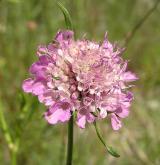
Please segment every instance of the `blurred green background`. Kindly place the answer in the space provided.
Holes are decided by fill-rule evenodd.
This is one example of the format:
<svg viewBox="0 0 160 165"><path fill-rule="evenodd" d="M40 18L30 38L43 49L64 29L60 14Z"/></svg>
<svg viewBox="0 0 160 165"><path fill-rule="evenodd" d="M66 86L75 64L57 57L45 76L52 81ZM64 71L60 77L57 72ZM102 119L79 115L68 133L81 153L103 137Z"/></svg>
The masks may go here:
<svg viewBox="0 0 160 165"><path fill-rule="evenodd" d="M21 85L23 80L29 76L28 69L31 64L36 60L35 52L38 44L47 44L52 40L57 30L65 28L64 19L54 0L0 0L0 110L3 110L6 119L10 130L14 139L19 139L18 165L63 165L65 161L67 137L67 125L60 124L50 127L42 117L45 107L37 102L37 98L30 95L25 94L25 102L23 102ZM118 132L112 130L109 121L103 120L98 123L102 133L107 143L117 148L121 156L120 158L116 159L106 153L104 148L99 141L92 125L88 125L86 129L80 130L75 124L74 151L73 165L144 165L160 165L160 66L160 5L150 16L138 30L134 37L128 45L125 53L123 57L130 60L129 64L129 68L135 72L140 77L133 90L135 95L135 99L132 105L130 116L124 120L124 127ZM108 32L109 38L112 42L117 41L120 45L128 32L130 32L137 23L154 4L154 0L61 0L71 14L76 31L77 37L79 38L86 34L87 38L101 41L106 31ZM4 133L0 129L0 165L10 165L10 153L4 137Z"/></svg>

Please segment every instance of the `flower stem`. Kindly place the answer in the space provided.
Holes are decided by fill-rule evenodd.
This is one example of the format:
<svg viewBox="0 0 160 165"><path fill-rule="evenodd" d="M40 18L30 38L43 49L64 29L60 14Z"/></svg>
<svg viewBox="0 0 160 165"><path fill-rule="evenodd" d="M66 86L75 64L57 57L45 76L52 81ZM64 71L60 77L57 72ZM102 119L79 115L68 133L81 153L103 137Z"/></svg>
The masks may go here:
<svg viewBox="0 0 160 165"><path fill-rule="evenodd" d="M67 158L66 165L72 165L72 160L73 146L73 114L72 114L70 119L68 123L68 139L67 154Z"/></svg>
<svg viewBox="0 0 160 165"><path fill-rule="evenodd" d="M73 113L71 113L71 117L68 123L68 139L67 154L67 158L66 165L72 165L72 161L73 145L73 119L74 121ZM71 17L68 11L63 5L62 3L58 2L57 3L57 4L61 10L64 16L65 20L65 22L67 29L73 30L73 26L72 22Z"/></svg>
<svg viewBox="0 0 160 165"><path fill-rule="evenodd" d="M8 124L5 118L3 111L3 106L1 102L0 103L0 126L3 132L4 136L4 137L6 141L11 154L11 165L16 165L17 163L17 156L19 141L17 140L16 142L14 141L12 135L11 137L11 133L9 129Z"/></svg>
<svg viewBox="0 0 160 165"><path fill-rule="evenodd" d="M140 28L144 23L150 16L157 8L160 2L160 0L157 0L151 9L147 11L147 12L139 21L133 28L126 36L124 40L124 44L123 47L127 47L130 41L131 41L135 34Z"/></svg>
<svg viewBox="0 0 160 165"><path fill-rule="evenodd" d="M11 165L16 165L17 163L17 153L14 151L12 151L11 156Z"/></svg>

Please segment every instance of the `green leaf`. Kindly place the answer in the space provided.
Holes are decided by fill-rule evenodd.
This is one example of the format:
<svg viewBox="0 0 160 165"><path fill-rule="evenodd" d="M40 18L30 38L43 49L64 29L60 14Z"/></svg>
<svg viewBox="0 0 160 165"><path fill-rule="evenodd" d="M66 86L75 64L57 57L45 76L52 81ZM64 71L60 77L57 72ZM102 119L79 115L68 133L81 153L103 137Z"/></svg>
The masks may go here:
<svg viewBox="0 0 160 165"><path fill-rule="evenodd" d="M108 152L113 156L118 158L119 157L121 156L112 148L113 147L108 146L106 147Z"/></svg>
<svg viewBox="0 0 160 165"><path fill-rule="evenodd" d="M67 29L69 29L73 30L73 25L72 24L71 17L68 11L63 5L62 3L58 2L57 3L58 6L62 12L64 16Z"/></svg>
<svg viewBox="0 0 160 165"><path fill-rule="evenodd" d="M107 150L108 153L117 158L121 156L111 147L106 145L106 144L99 132L99 130L98 130L96 122L94 122L95 129L98 137Z"/></svg>

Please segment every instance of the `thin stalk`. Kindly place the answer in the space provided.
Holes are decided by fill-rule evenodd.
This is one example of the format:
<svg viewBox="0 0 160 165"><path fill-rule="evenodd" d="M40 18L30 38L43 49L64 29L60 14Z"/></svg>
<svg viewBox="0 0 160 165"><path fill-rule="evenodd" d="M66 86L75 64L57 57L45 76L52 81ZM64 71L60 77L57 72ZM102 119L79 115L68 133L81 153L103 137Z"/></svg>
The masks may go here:
<svg viewBox="0 0 160 165"><path fill-rule="evenodd" d="M10 133L7 123L5 119L4 114L2 109L2 105L0 105L1 109L0 110L0 118L1 128L4 134L5 139L8 145L9 149L12 149L13 147L13 143Z"/></svg>
<svg viewBox="0 0 160 165"><path fill-rule="evenodd" d="M67 154L67 158L66 165L72 165L72 160L73 146L73 114L72 114L70 119L68 123L68 139Z"/></svg>
<svg viewBox="0 0 160 165"><path fill-rule="evenodd" d="M17 152L13 150L12 152L11 150L11 165L16 165L17 163Z"/></svg>
<svg viewBox="0 0 160 165"><path fill-rule="evenodd" d="M160 0L157 0L151 9L147 11L147 12L139 21L133 28L126 36L124 40L124 44L123 47L127 47L130 42L134 36L135 34L140 28L144 23L150 16L157 8L160 2Z"/></svg>
<svg viewBox="0 0 160 165"><path fill-rule="evenodd" d="M4 137L8 145L9 151L10 149L11 157L11 165L16 165L17 163L17 158L18 144L18 140L17 143L14 143L13 139L12 137L7 123L3 112L3 106L1 102L0 103L0 120L1 128L4 134Z"/></svg>
<svg viewBox="0 0 160 165"><path fill-rule="evenodd" d="M71 113L71 117L68 123L68 139L67 154L67 158L66 165L72 165L72 161L73 145L73 119L74 121L73 113ZM57 3L58 7L59 7L63 14L65 19L65 22L67 29L73 30L73 26L72 21L70 14L67 9L66 9L62 3L58 2Z"/></svg>

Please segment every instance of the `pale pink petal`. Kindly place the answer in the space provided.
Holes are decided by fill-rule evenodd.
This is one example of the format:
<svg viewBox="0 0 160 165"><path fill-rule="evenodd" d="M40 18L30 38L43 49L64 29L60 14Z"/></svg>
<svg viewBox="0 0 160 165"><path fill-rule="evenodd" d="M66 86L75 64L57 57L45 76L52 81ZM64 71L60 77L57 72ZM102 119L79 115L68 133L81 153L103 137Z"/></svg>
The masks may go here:
<svg viewBox="0 0 160 165"><path fill-rule="evenodd" d="M59 31L56 36L55 39L56 40L59 42L63 42L63 41L72 39L73 35L74 35L73 31L68 30L66 31Z"/></svg>
<svg viewBox="0 0 160 165"><path fill-rule="evenodd" d="M71 106L68 102L64 101L60 101L62 102L55 103L44 115L45 115L45 119L47 120L49 124L55 124L59 122L65 122L69 120L71 116L71 111L70 113L71 107Z"/></svg>
<svg viewBox="0 0 160 165"><path fill-rule="evenodd" d="M33 85L34 81L30 78L25 80L24 81L22 87L25 92L27 93L31 93L33 88Z"/></svg>
<svg viewBox="0 0 160 165"><path fill-rule="evenodd" d="M45 118L48 122L50 124L55 124L59 122L65 122L69 120L71 115L70 112L71 111L64 111L60 109L59 110L55 110L51 115L47 115L49 114L45 113Z"/></svg>
<svg viewBox="0 0 160 165"><path fill-rule="evenodd" d="M121 79L124 81L129 82L136 81L138 78L135 74L129 71L128 72L124 72L121 76Z"/></svg>
<svg viewBox="0 0 160 165"><path fill-rule="evenodd" d="M87 122L92 123L94 122L96 118L95 119L95 115L94 117L90 112L89 114L87 114L86 118Z"/></svg>
<svg viewBox="0 0 160 165"><path fill-rule="evenodd" d="M79 127L83 129L85 128L86 120L86 116L84 114L83 116L79 117L76 122Z"/></svg>
<svg viewBox="0 0 160 165"><path fill-rule="evenodd" d="M113 113L111 115L111 122L113 130L119 130L122 126L121 122L117 116Z"/></svg>
<svg viewBox="0 0 160 165"><path fill-rule="evenodd" d="M34 82L32 89L32 93L35 95L39 95L44 93L46 88L44 84L41 82Z"/></svg>
<svg viewBox="0 0 160 165"><path fill-rule="evenodd" d="M123 118L126 118L129 114L129 109L125 107L121 106L123 107L120 107L117 111L116 109L116 113L119 117Z"/></svg>

